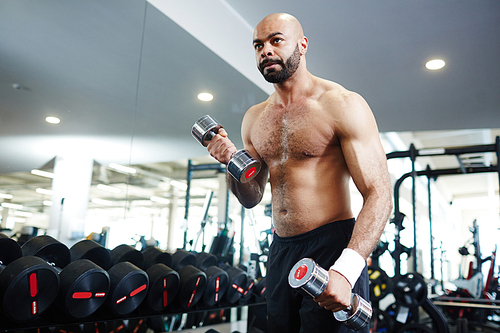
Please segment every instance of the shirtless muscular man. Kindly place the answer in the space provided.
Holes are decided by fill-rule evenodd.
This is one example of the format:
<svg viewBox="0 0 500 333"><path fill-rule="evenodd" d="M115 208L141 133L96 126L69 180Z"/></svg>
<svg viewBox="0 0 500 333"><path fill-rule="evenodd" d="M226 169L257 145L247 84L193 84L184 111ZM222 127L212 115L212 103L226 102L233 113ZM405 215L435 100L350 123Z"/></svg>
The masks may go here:
<svg viewBox="0 0 500 333"><path fill-rule="evenodd" d="M377 125L371 110L363 98L338 84L312 75L307 69L305 56L309 43L298 20L289 14L278 13L266 16L254 29L253 44L258 68L266 80L274 84L275 91L267 100L250 108L242 120L241 133L245 150L262 163L262 170L251 182L243 184L228 176L228 183L231 190L245 208L251 208L260 203L268 178L272 189L272 213L275 232L269 255L267 278L269 332L334 332L348 330L335 320L331 312L349 307L352 290L369 300L366 260L381 236L392 208L392 201L386 158L380 140ZM329 282L324 292L313 300L303 298L298 292L289 287L287 279L289 271L296 262L305 257L313 258L321 267L329 268ZM237 150L226 133L223 128L206 146L211 155L220 162L226 164ZM350 206L349 184L351 177L363 198L363 206L356 220Z"/></svg>

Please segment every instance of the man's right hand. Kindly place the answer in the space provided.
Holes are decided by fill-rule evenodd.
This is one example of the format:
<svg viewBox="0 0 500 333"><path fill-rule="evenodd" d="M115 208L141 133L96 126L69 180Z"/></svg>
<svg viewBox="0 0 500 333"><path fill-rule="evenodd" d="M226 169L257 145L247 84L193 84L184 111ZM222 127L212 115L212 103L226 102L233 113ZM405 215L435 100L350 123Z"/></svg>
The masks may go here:
<svg viewBox="0 0 500 333"><path fill-rule="evenodd" d="M217 135L216 135L208 142L207 148L211 156L215 158L219 162L227 165L233 154L237 152L237 150L235 146L227 136L228 135L224 128L220 128Z"/></svg>

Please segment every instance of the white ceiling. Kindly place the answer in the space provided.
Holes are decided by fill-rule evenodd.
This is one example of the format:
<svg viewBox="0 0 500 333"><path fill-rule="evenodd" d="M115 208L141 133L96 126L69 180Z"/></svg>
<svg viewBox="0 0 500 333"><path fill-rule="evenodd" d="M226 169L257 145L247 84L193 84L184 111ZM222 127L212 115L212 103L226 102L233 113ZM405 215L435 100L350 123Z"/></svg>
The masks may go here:
<svg viewBox="0 0 500 333"><path fill-rule="evenodd" d="M381 132L422 132L413 136L417 148L472 145L492 143L500 126L500 1L443 0L438 2L431 0L409 1L387 0L291 1L197 0L169 1L120 0L98 1L31 0L0 1L0 184L8 184L11 179L4 174L23 178L30 169L42 167L59 155L76 153L93 159L103 166L111 162L139 165L164 175L176 168L159 163L178 161L206 156L206 151L191 137L190 128L200 115L212 114L224 124L233 140L240 146L239 125L246 108L266 98L272 87L260 78L254 63L251 43L252 27L264 16L273 12L289 12L299 19L310 42L307 58L309 70L314 74L337 82L365 97L373 110ZM442 57L448 64L443 70L432 72L424 69L424 62L435 57ZM216 96L212 103L203 103L196 100L197 93L207 90ZM47 125L43 119L49 115L61 117L61 125ZM449 167L454 161L436 162L436 168ZM468 136L454 130L470 130L477 134ZM185 177L184 171L176 171L175 176ZM36 182L32 178L16 185Z"/></svg>

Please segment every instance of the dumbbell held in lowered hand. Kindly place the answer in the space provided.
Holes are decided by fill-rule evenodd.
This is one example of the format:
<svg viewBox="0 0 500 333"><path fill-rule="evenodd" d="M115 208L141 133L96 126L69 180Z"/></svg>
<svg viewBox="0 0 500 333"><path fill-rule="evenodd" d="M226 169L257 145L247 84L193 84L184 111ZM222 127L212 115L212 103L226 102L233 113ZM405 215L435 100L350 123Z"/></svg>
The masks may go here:
<svg viewBox="0 0 500 333"><path fill-rule="evenodd" d="M259 173L261 166L261 162L253 158L250 155L246 150L242 149L237 151L231 158L227 165L227 170L239 183L246 183L250 181ZM209 115L206 115L199 118L194 124L192 128L192 135L199 143L206 147L211 139L216 135L223 126L213 117Z"/></svg>
<svg viewBox="0 0 500 333"><path fill-rule="evenodd" d="M329 279L328 271L317 264L313 259L307 258L303 258L296 263L289 272L288 281L291 287L298 290L301 294L308 298L314 298L319 296L325 289L328 283ZM339 311L333 313L335 318L353 330L360 330L369 323L372 315L372 309L369 303L356 293L352 293L351 304L347 309Z"/></svg>

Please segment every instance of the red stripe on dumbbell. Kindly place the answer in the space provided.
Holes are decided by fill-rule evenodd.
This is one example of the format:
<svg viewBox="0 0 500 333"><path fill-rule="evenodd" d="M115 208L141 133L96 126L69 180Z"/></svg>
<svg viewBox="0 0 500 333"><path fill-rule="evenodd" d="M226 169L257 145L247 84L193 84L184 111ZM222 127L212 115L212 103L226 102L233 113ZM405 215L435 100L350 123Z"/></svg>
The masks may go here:
<svg viewBox="0 0 500 333"><path fill-rule="evenodd" d="M95 293L94 297L98 297L96 298L101 297L105 297L106 295L106 293L104 292L98 292L100 293Z"/></svg>
<svg viewBox="0 0 500 333"><path fill-rule="evenodd" d="M75 292L74 294L73 292L72 298L77 299L90 299L92 296L92 292Z"/></svg>
<svg viewBox="0 0 500 333"><path fill-rule="evenodd" d="M132 297L136 295L147 288L147 284L145 284L137 288L130 293L130 297Z"/></svg>
<svg viewBox="0 0 500 333"><path fill-rule="evenodd" d="M29 278L30 286L30 293L31 297L35 297L37 294L37 278L36 273L32 273Z"/></svg>

